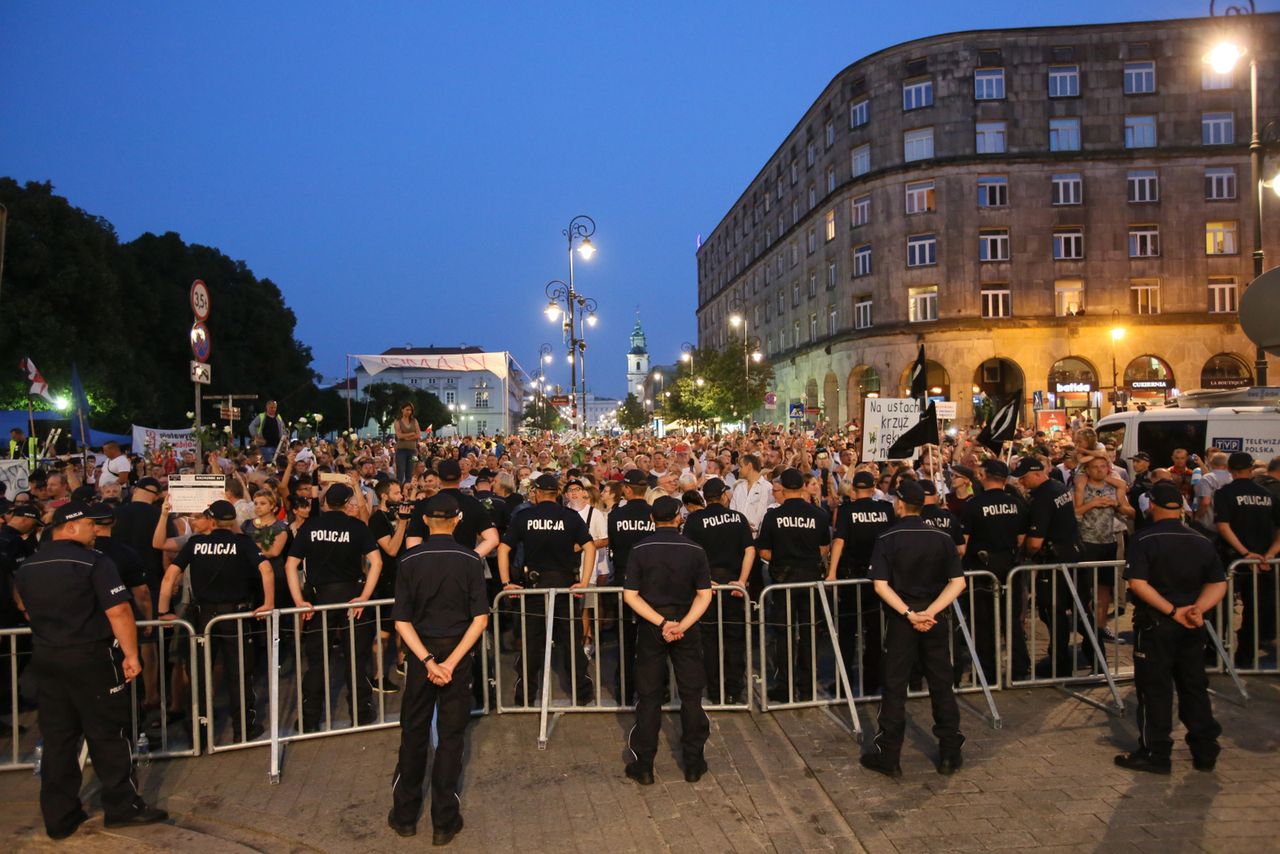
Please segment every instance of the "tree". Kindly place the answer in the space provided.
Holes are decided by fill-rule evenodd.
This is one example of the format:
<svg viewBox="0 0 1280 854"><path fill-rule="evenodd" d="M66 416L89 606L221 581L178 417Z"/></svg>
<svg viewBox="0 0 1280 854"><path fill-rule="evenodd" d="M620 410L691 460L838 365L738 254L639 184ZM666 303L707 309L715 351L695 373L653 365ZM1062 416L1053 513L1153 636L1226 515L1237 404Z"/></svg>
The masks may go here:
<svg viewBox="0 0 1280 854"><path fill-rule="evenodd" d="M738 346L731 344L722 351L700 350L693 354L694 371L682 373L670 387L671 395L665 408L672 418L701 425L717 420L734 421L747 418L763 404L764 396L774 380L773 368L766 363L751 364L749 374L743 352Z"/></svg>
<svg viewBox="0 0 1280 854"><path fill-rule="evenodd" d="M424 430L429 425L434 431L453 422L452 414L439 398L431 392L397 383L378 382L365 386L365 401L353 401L354 407L363 414L355 419L361 423L372 416L384 430L388 430L395 419L399 417L400 407L406 402L412 403L415 409L415 416Z"/></svg>
<svg viewBox="0 0 1280 854"><path fill-rule="evenodd" d="M628 431L643 429L649 422L649 417L643 405L634 393L628 393L621 406L618 413L618 425Z"/></svg>
<svg viewBox="0 0 1280 854"><path fill-rule="evenodd" d="M523 426L531 429L556 431L564 429L566 423L555 408L545 399L529 402L521 416L521 422Z"/></svg>

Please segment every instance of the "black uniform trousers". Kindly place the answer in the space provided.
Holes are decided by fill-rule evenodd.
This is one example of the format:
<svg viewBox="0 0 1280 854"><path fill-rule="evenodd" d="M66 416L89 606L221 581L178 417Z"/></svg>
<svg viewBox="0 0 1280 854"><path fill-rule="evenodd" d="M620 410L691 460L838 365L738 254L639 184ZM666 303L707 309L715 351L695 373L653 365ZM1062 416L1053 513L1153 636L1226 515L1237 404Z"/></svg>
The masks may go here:
<svg viewBox="0 0 1280 854"><path fill-rule="evenodd" d="M880 692L883 639L880 600L870 584L840 585L835 587L838 640L843 661L854 694L858 696L872 696ZM838 567L837 572L838 579L866 578L869 567ZM854 673L854 667L859 667L858 680Z"/></svg>
<svg viewBox="0 0 1280 854"><path fill-rule="evenodd" d="M79 762L80 738L86 739L93 768L102 786L101 797L106 818L126 817L141 801L132 762L130 693L122 671L123 654L116 642L107 640L66 647L35 646L33 665L36 678L38 706L38 722L43 742L40 801L45 827L54 836L76 824L83 813L80 791L83 780Z"/></svg>
<svg viewBox="0 0 1280 854"><path fill-rule="evenodd" d="M712 602L699 623L702 640L708 696L713 704L726 703L726 697L743 698L745 687L746 610L750 600L733 596L730 591L716 591ZM727 584L738 581L739 572L735 569L712 567L711 573L714 584ZM724 695L720 694L723 671Z"/></svg>
<svg viewBox="0 0 1280 854"><path fill-rule="evenodd" d="M576 618L579 610L575 597L571 594L561 593L556 595L551 642L553 646L552 667L555 667L555 647L560 649L566 671L570 671L571 681L575 681L574 704L582 704L594 699L594 690ZM522 597L525 602L525 636L521 657L516 662L516 703L522 705L529 705L541 687L543 666L547 642L545 621L547 596L533 594ZM579 580L574 573L559 571L539 571L535 585L536 589L567 588ZM527 669L528 685L521 682Z"/></svg>
<svg viewBox="0 0 1280 854"><path fill-rule="evenodd" d="M1275 608L1276 594L1276 569L1266 572L1259 572L1257 566L1243 566L1234 575L1234 587L1239 593L1243 607L1241 624L1238 630L1235 657L1236 667L1251 668L1257 667L1257 657L1261 656L1260 645L1276 639L1277 633ZM1224 556L1224 560L1238 560L1237 556ZM1256 577L1257 595L1253 592Z"/></svg>
<svg viewBox="0 0 1280 854"><path fill-rule="evenodd" d="M1043 570L1035 573L1036 611L1041 620L1049 629L1048 661L1053 662L1049 670L1037 675L1046 676L1052 674L1058 678L1074 676L1077 667L1076 654L1072 642L1077 633L1086 637L1085 621L1091 619L1087 610L1092 599L1096 569L1084 568L1073 570L1069 568L1067 572ZM1033 560L1037 563L1074 563L1081 559L1074 553L1056 556L1043 552ZM1065 579L1070 575L1085 611L1078 610ZM1094 658L1092 646L1087 640L1081 643L1087 657Z"/></svg>
<svg viewBox="0 0 1280 854"><path fill-rule="evenodd" d="M620 600L619 609L619 659L614 681L614 685L619 704L625 706L634 705L636 697L636 666L638 621L635 613L625 602Z"/></svg>
<svg viewBox="0 0 1280 854"><path fill-rule="evenodd" d="M950 614L945 611L939 614L935 625L927 632L918 632L904 615L886 612L885 646L883 664L883 690L875 744L880 752L896 762L899 758L905 731L905 711L909 680L913 669L918 663L928 684L934 722L933 732L944 755L959 751L965 739L959 730L960 716L952 686L953 672L949 642L951 631ZM914 610L925 610L931 602L904 600Z"/></svg>
<svg viewBox="0 0 1280 854"><path fill-rule="evenodd" d="M1205 667L1205 650L1208 640L1206 628L1189 629L1145 606L1139 606L1134 618L1135 638L1135 683L1138 698L1137 717L1141 747L1160 757L1169 758L1171 750L1173 691L1177 689L1179 718L1187 729L1186 741L1196 759L1213 761L1219 753L1217 739L1223 730L1214 718L1208 692L1208 679Z"/></svg>
<svg viewBox="0 0 1280 854"><path fill-rule="evenodd" d="M1000 600L994 595L1000 584L1005 586L1006 595L1012 597L1012 678L1020 680L1030 676L1030 662L1025 621L1027 602L1027 573L1019 573L1009 583L1009 573L1017 561L1013 551L1006 553L988 553L985 559L980 557L967 565L966 569L988 571L995 575L997 582L983 576L977 576L972 579L972 612L968 613L970 609L970 596L962 596L960 601L974 628L973 638L978 660L988 684L995 685L1002 640L996 631L997 623L1003 620L1004 614L997 615ZM957 638L957 657L965 646L961 638Z"/></svg>
<svg viewBox="0 0 1280 854"><path fill-rule="evenodd" d="M812 699L815 677L814 640L817 618L820 608L816 598L823 592L810 588L796 588L777 592L770 600L772 613L767 620L773 627L773 662L770 670L782 680L778 687L784 689L788 683L794 686L796 700L801 701ZM769 566L775 583L813 582L823 578L822 566L815 565Z"/></svg>
<svg viewBox="0 0 1280 854"><path fill-rule="evenodd" d="M229 620L215 623L210 634L210 658L211 668L221 659L223 664L228 703L233 727L240 740L248 740L248 732L256 728L256 696L253 683L256 655L257 619ZM250 603L200 603L191 607L186 615L200 634L204 634L209 624L217 616L249 610ZM212 670L200 681L201 692L207 697L209 691L214 693ZM243 670L241 666L241 631L243 640ZM208 705L202 701L200 708L203 714ZM241 722L241 709L244 713L244 727Z"/></svg>
<svg viewBox="0 0 1280 854"><path fill-rule="evenodd" d="M337 609L314 613L310 620L304 624L302 644L307 667L303 680L303 727L309 731L318 730L325 711L325 699L335 673L345 682L352 709L352 724L373 722L372 685L367 674L375 631L372 609L366 607L360 618L354 620L354 638L348 637L350 624L346 609ZM346 603L362 593L363 584L358 581L315 585L313 605ZM326 648L328 652L329 678L327 682L324 668ZM352 646L354 646L354 685L353 680Z"/></svg>
<svg viewBox="0 0 1280 854"><path fill-rule="evenodd" d="M668 659L674 669L681 706L682 754L685 767L700 765L704 759L703 750L710 733L709 719L702 707L702 696L705 686L705 671L700 631L690 631L679 640L668 644L663 638L661 628L646 621L640 621L637 642L637 695L636 722L628 738L628 746L641 764L651 769L657 750L664 691L667 687ZM683 606L659 606L654 609L666 619L680 621L689 609Z"/></svg>
<svg viewBox="0 0 1280 854"><path fill-rule="evenodd" d="M433 712L436 716L438 739L431 776L431 814L433 827L442 829L453 826L459 815L458 781L462 772L465 731L471 716L471 688L473 649L458 662L451 682L441 688L429 681L425 665L411 655L407 658L405 690L401 706L401 742L393 782L393 817L397 824L416 825L424 799L424 785ZM426 646L439 662L445 660L461 641L461 637L447 638L422 638Z"/></svg>

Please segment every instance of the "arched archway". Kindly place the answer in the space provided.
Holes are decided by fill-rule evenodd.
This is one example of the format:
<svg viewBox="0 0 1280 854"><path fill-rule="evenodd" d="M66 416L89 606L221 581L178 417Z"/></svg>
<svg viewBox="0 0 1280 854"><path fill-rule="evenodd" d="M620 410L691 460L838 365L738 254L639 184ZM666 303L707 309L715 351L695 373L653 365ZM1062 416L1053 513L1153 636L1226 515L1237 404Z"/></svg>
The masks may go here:
<svg viewBox="0 0 1280 854"><path fill-rule="evenodd" d="M834 429L838 428L840 424L840 402L838 380L833 371L828 371L823 381L823 416L828 427Z"/></svg>
<svg viewBox="0 0 1280 854"><path fill-rule="evenodd" d="M1204 389L1225 389L1249 386L1253 384L1253 374L1247 362L1233 353L1219 353L1210 358L1201 370L1200 387Z"/></svg>
<svg viewBox="0 0 1280 854"><path fill-rule="evenodd" d="M951 382L948 371L940 364L931 360L926 360L926 395L931 398L941 398L945 400L951 400ZM902 398L910 397L910 380L913 363L905 368L900 378L899 386Z"/></svg>
<svg viewBox="0 0 1280 854"><path fill-rule="evenodd" d="M848 420L855 420L862 424L865 398L873 396L877 398L880 394L881 378L875 368L867 365L858 365L852 369L846 383Z"/></svg>
<svg viewBox="0 0 1280 854"><path fill-rule="evenodd" d="M985 393L988 397L1004 399L1015 394L1024 393L1026 387L1024 374L1020 366L1008 359L996 357L985 361L976 369L973 379L973 385L979 389L979 393Z"/></svg>
<svg viewBox="0 0 1280 854"><path fill-rule="evenodd" d="M1099 384L1097 370L1091 362L1079 356L1070 356L1053 363L1048 376L1048 391L1051 396L1049 409L1063 410L1067 419L1082 413L1097 419L1099 415Z"/></svg>
<svg viewBox="0 0 1280 854"><path fill-rule="evenodd" d="M1176 385L1172 369L1166 361L1157 356L1146 354L1133 359L1125 368L1123 379L1125 388L1132 400L1136 403L1168 402Z"/></svg>
<svg viewBox="0 0 1280 854"><path fill-rule="evenodd" d="M819 394L817 380L811 377L806 383L805 389L804 400L806 411L806 420L809 420L809 410L819 408Z"/></svg>

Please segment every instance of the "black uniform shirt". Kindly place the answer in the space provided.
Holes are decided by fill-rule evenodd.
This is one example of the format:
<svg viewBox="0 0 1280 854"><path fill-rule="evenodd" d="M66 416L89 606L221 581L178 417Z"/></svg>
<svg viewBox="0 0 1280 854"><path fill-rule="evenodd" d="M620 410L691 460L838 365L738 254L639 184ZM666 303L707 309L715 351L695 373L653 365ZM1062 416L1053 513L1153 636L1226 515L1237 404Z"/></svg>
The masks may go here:
<svg viewBox="0 0 1280 854"><path fill-rule="evenodd" d="M877 538L894 524L896 516L891 502L865 497L842 503L837 509L834 537L845 541L839 563L840 568L857 570L859 575L864 575L870 563L871 555Z"/></svg>
<svg viewBox="0 0 1280 854"><path fill-rule="evenodd" d="M140 557L134 549L110 536L99 535L95 538L94 549L112 559L122 580L129 588L145 585L147 581Z"/></svg>
<svg viewBox="0 0 1280 854"><path fill-rule="evenodd" d="M578 575L582 559L573 546L582 546L592 541L589 531L582 517L575 511L553 501L543 501L515 515L503 540L512 549L523 543L525 567L537 571L560 571Z"/></svg>
<svg viewBox="0 0 1280 854"><path fill-rule="evenodd" d="M22 563L36 550L37 544L35 537L25 538L15 529L7 525L0 525L0 598L0 627L16 627L24 624L24 620L13 599L13 587L16 574ZM0 640L0 649L4 643Z"/></svg>
<svg viewBox="0 0 1280 854"><path fill-rule="evenodd" d="M1280 524L1280 505L1268 490L1249 479L1234 479L1214 493L1214 521L1228 523L1240 542L1252 552L1263 555L1274 543L1277 528Z"/></svg>
<svg viewBox="0 0 1280 854"><path fill-rule="evenodd" d="M717 504L698 510L688 516L683 527L683 535L703 548L713 569L731 571L733 581L738 578L741 572L743 558L747 548L753 546L753 537L748 520L742 513Z"/></svg>
<svg viewBox="0 0 1280 854"><path fill-rule="evenodd" d="M907 602L933 602L951 579L963 576L963 569L952 538L943 531L929 526L918 516L906 516L877 539L871 558L870 579L887 581L892 589Z"/></svg>
<svg viewBox="0 0 1280 854"><path fill-rule="evenodd" d="M373 511L368 524L369 532L377 544L382 560L382 565L375 593L376 598L391 598L394 594L396 579L398 554L405 551L402 540L401 548L397 554L390 554L383 549L380 541L387 536L394 540L398 521L396 514L379 509ZM408 538L407 525L404 539Z"/></svg>
<svg viewBox="0 0 1280 854"><path fill-rule="evenodd" d="M454 540L469 549L474 549L481 533L495 526L488 510L480 501L456 488L441 489L440 494L451 495L458 503L461 517L453 533ZM424 519L428 497L415 502L413 518L409 522L406 538L415 537L426 539L430 534Z"/></svg>
<svg viewBox="0 0 1280 854"><path fill-rule="evenodd" d="M449 534L432 534L422 543L402 553L399 563L392 614L392 620L412 623L421 638L455 638L464 634L474 617L489 612L484 576L484 563L473 550L461 545Z"/></svg>
<svg viewBox="0 0 1280 854"><path fill-rule="evenodd" d="M821 561L821 547L830 544L829 515L802 498L789 498L778 506L768 510L761 523L757 545L760 550L771 550L770 564L778 567L801 566L818 566Z"/></svg>
<svg viewBox="0 0 1280 854"><path fill-rule="evenodd" d="M1210 540L1175 519L1153 522L1136 533L1127 549L1126 580L1140 579L1148 582L1166 599L1179 607L1194 604L1205 584L1226 581L1222 564Z"/></svg>
<svg viewBox="0 0 1280 854"><path fill-rule="evenodd" d="M965 553L976 557L980 551L1009 554L1017 550L1019 536L1026 533L1029 519L1028 507L1021 498L1002 489L985 489L974 494L965 504L962 519L963 532L970 537Z"/></svg>
<svg viewBox="0 0 1280 854"><path fill-rule="evenodd" d="M654 533L656 529L651 517L651 506L642 499L628 499L624 505L613 507L608 516L607 528L609 544L615 576L615 583L622 584L626 578L629 554L636 543Z"/></svg>
<svg viewBox="0 0 1280 854"><path fill-rule="evenodd" d="M350 582L360 583L363 579L363 557L377 549L377 545L367 525L357 518L349 516L341 510L329 510L303 524L290 547L290 557L305 559L308 584L315 585Z"/></svg>
<svg viewBox="0 0 1280 854"><path fill-rule="evenodd" d="M1047 480L1031 492L1030 513L1027 534L1028 538L1043 538L1045 546L1051 546L1055 558L1066 562L1074 561L1078 555L1079 535L1071 488L1054 480Z"/></svg>
<svg viewBox="0 0 1280 854"><path fill-rule="evenodd" d="M140 558L149 587L154 591L158 589L165 570L163 551L155 548L152 544L155 530L161 515L161 507L159 503L148 504L140 501L132 501L119 506L116 511L116 523L113 528L113 538L133 548ZM178 533L171 516L167 523L166 537L174 537Z"/></svg>
<svg viewBox="0 0 1280 854"><path fill-rule="evenodd" d="M254 541L248 535L224 528L216 528L210 534L192 536L175 557L174 564L189 571L194 601L204 604L229 604L248 603L253 601L261 584L259 566L265 559Z"/></svg>
<svg viewBox="0 0 1280 854"><path fill-rule="evenodd" d="M23 563L16 576L16 586L26 608L35 641L40 645L58 647L112 639L114 635L105 611L121 603L133 601L131 595L109 557L69 540L57 540L44 545Z"/></svg>
<svg viewBox="0 0 1280 854"><path fill-rule="evenodd" d="M922 510L921 517L925 524L943 531L951 536L954 542L958 547L964 545L964 537L963 528L958 517L946 508L938 505L925 505Z"/></svg>
<svg viewBox="0 0 1280 854"><path fill-rule="evenodd" d="M492 491L477 492L474 497L488 513L493 525L497 530L500 536L505 533L515 506Z"/></svg>
<svg viewBox="0 0 1280 854"><path fill-rule="evenodd" d="M689 607L698 591L711 588L710 569L706 553L701 546L670 528L662 528L633 547L629 560L629 569L624 588L638 591L646 603L655 608L667 606Z"/></svg>

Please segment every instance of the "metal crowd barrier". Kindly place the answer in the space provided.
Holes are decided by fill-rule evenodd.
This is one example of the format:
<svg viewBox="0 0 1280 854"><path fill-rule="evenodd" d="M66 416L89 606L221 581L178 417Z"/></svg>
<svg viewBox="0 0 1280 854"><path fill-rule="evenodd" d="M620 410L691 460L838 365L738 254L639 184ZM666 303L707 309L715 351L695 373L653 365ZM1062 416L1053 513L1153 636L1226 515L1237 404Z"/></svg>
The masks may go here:
<svg viewBox="0 0 1280 854"><path fill-rule="evenodd" d="M250 718L256 715L256 696L253 704L246 702L245 688L247 683L251 691L258 675L256 644L245 643L258 637L265 641L271 624L270 615L259 618L248 612L222 614L208 621L201 639L203 650L202 664L203 708L202 727L206 730L205 751L211 753L267 744L260 734L247 738ZM230 743L218 744L218 722L215 717L215 697L221 684L227 688L223 692L229 703L228 715L232 736ZM223 625L230 625L235 634L235 667L221 655L222 679L216 679L214 658L222 639L220 633ZM240 679L233 679L233 673L243 674ZM269 681L274 671L269 670L266 676ZM266 731L259 722L258 727Z"/></svg>
<svg viewBox="0 0 1280 854"><path fill-rule="evenodd" d="M1238 594L1241 605L1240 626L1223 626L1226 643L1226 649L1238 673L1250 675L1276 674L1280 668L1277 664L1277 627L1280 623L1280 586L1277 582L1277 575L1280 571L1280 557L1269 560L1242 559L1232 562L1227 572L1228 590L1225 601L1234 604ZM1263 651L1270 647L1269 655Z"/></svg>

